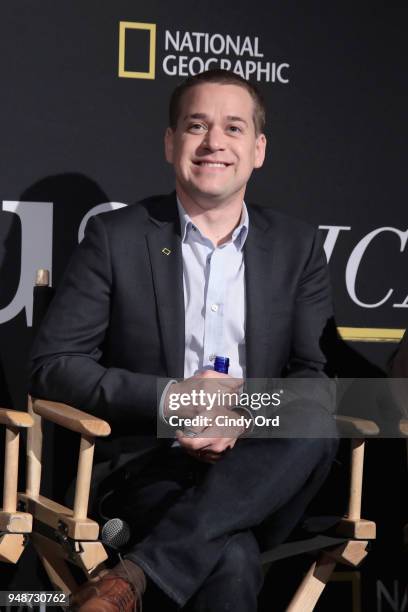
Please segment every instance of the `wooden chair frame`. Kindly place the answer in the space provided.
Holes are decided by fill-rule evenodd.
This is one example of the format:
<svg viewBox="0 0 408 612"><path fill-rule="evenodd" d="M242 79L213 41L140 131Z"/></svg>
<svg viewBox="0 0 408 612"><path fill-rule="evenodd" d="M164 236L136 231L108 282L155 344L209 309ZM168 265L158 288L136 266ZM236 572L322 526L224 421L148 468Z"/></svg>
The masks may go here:
<svg viewBox="0 0 408 612"><path fill-rule="evenodd" d="M347 538L344 542L324 549L319 554L317 560L313 561L307 573L299 586L287 608L287 612L308 612L313 611L338 562L356 568L366 556L368 543L376 537L376 523L361 518L361 511L365 442L365 438L377 436L379 432L377 425L371 421L352 417L338 416L336 418L340 433L344 436L350 436L351 447L348 510L345 516L339 519L335 529L336 536Z"/></svg>
<svg viewBox="0 0 408 612"><path fill-rule="evenodd" d="M53 586L67 593L71 593L78 586L70 571L68 562L78 566L89 576L108 558L102 543L98 541L99 524L87 517L92 472L95 438L110 435L110 426L105 421L64 404L43 400L29 401L29 411L32 415L34 423L27 441L27 483L26 492L18 494L19 503L22 508L33 517L33 527L31 539ZM74 502L72 510L40 494L42 462L42 419L48 420L81 435Z"/></svg>
<svg viewBox="0 0 408 612"><path fill-rule="evenodd" d="M28 413L0 408L0 424L6 427L3 496L3 506L0 512L0 561L11 563L16 563L21 556L27 541L27 536L32 530L32 514L25 512L17 511L17 500L20 430L22 428L31 428L34 423L32 418Z"/></svg>

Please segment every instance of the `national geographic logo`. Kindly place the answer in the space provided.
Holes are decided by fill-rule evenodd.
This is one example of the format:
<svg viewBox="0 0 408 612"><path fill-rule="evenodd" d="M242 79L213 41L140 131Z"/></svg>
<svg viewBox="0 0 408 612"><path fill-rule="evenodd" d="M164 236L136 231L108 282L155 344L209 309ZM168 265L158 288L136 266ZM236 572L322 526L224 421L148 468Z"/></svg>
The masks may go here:
<svg viewBox="0 0 408 612"><path fill-rule="evenodd" d="M219 68L232 71L244 78L265 82L285 84L289 83L289 63L264 60L259 37L201 32L176 31L164 30L164 56L159 60L164 74L171 77L187 77L210 69ZM119 78L155 79L157 56L156 24L122 21L119 25Z"/></svg>
<svg viewBox="0 0 408 612"><path fill-rule="evenodd" d="M127 78L148 79L155 79L156 47L156 24L122 21L119 25L119 77ZM145 58L148 57L147 70L131 70L126 67L126 52L128 39L132 37L134 43L135 38L143 39L139 42L145 43L144 36L147 32L147 44L140 62L141 65L146 61Z"/></svg>

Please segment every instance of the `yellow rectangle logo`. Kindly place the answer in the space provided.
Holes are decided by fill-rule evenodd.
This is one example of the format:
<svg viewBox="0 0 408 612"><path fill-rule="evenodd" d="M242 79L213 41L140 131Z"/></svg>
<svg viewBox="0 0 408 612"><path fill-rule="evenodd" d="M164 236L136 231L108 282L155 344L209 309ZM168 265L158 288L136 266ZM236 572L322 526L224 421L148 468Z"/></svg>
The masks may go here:
<svg viewBox="0 0 408 612"><path fill-rule="evenodd" d="M156 44L156 24L124 21L120 21L119 24L119 67L118 76L124 78L149 79L155 79ZM128 30L145 30L149 31L149 48L145 51L148 53L149 61L149 67L147 72L141 72L126 70L125 66L126 50L126 35Z"/></svg>

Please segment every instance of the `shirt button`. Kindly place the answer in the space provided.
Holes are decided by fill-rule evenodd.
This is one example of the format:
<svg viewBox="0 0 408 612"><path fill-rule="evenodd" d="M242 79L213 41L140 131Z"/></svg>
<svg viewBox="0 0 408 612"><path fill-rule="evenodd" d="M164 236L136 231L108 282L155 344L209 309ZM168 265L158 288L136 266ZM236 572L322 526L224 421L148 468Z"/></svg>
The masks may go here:
<svg viewBox="0 0 408 612"><path fill-rule="evenodd" d="M211 309L213 312L217 312L218 310L218 306L217 304L213 304L211 305Z"/></svg>

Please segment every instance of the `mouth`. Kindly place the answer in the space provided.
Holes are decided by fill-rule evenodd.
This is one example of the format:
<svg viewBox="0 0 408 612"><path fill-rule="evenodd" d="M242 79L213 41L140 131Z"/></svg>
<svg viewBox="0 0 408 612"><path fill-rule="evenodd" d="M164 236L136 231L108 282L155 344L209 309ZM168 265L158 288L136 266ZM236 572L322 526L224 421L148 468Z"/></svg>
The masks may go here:
<svg viewBox="0 0 408 612"><path fill-rule="evenodd" d="M231 165L231 164L225 162L217 161L193 161L194 165L201 167L214 168L225 168Z"/></svg>

